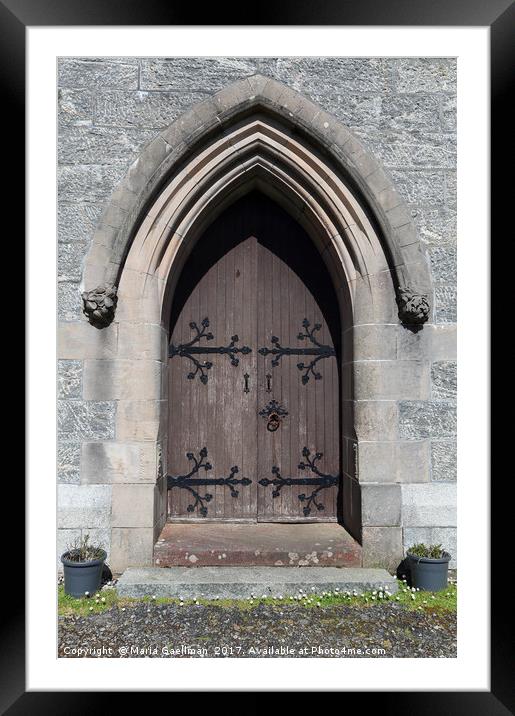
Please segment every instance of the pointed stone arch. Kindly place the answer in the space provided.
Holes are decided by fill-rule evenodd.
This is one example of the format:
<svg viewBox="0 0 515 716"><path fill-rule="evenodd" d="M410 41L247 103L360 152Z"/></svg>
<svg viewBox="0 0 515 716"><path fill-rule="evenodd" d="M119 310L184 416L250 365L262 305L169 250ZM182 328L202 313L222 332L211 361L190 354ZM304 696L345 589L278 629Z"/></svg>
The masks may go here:
<svg viewBox="0 0 515 716"><path fill-rule="evenodd" d="M129 481L119 481L113 492L113 531L111 560L117 572L129 565L151 563L153 546L166 517L166 383L168 317L176 281L192 247L205 229L233 200L256 188L282 205L308 231L326 263L338 295L345 339L342 361L343 448L344 464L343 486L346 528L363 543L363 563L391 566L402 556L399 486L393 478L369 490L367 468L371 444L389 443L390 469L396 471L404 449L397 443L393 415L384 406L402 398L424 399L429 388L428 367L395 360L400 320L416 331L431 318L432 288L428 262L404 203L386 173L345 126L302 95L274 80L256 75L225 88L177 119L144 149L113 194L96 231L85 263L82 283L85 313L93 325L83 379L86 400L118 400L115 442L108 447L97 447L97 460L106 467L106 483L124 462L139 461ZM103 346L106 332L117 332L116 354L106 361ZM398 514L380 516L384 499L399 503ZM388 543L389 559L377 557L377 540Z"/></svg>

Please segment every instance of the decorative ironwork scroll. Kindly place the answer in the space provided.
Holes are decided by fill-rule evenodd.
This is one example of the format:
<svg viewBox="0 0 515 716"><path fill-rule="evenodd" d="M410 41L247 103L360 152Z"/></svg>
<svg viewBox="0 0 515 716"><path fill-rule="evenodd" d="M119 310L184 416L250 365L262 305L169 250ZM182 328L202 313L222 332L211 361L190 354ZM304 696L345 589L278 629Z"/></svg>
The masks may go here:
<svg viewBox="0 0 515 716"><path fill-rule="evenodd" d="M271 471L274 475L274 479L264 478L259 481L259 484L265 487L273 485L272 497L279 497L282 487L293 485L309 485L316 486L310 495L303 493L298 495L298 499L304 503L303 510L304 517L311 513L313 505L319 511L323 511L325 508L318 498L319 492L330 487L337 485L339 481L339 476L322 473L319 469L316 464L323 456L323 453L317 452L312 456L310 451L307 447L303 447L302 454L306 460L299 463L298 468L302 470L309 470L314 473L317 477L309 478L299 478L283 477L280 473L278 466L273 466Z"/></svg>
<svg viewBox="0 0 515 716"><path fill-rule="evenodd" d="M281 358L285 355L314 356L312 360L307 364L300 362L296 366L301 371L305 371L302 377L302 383L307 384L310 379L310 374L316 380L322 379L321 373L315 370L316 363L321 360L336 355L334 348L330 346L321 344L315 337L315 333L321 329L323 325L316 323L310 329L310 323L306 317L302 323L305 332L299 332L297 338L302 341L307 340L312 344L312 347L302 348L283 347L276 336L271 337L273 348L263 347L257 351L263 356L274 355L271 364L274 368L279 365Z"/></svg>
<svg viewBox="0 0 515 716"><path fill-rule="evenodd" d="M247 346L238 347L236 344L239 340L238 335L232 335L229 346L221 346L211 347L198 345L202 339L209 341L214 339L213 333L207 330L209 327L209 320L206 316L201 323L200 329L195 321L190 322L189 326L196 334L190 342L177 345L171 344L169 350L169 358L176 356L188 358L193 363L195 370L188 373L187 378L193 380L199 374L199 378L202 383L206 384L208 379L207 371L211 369L214 364L210 361L200 361L194 356L205 354L219 354L229 356L232 366L239 366L239 359L236 354L247 354L251 352L251 348Z"/></svg>
<svg viewBox="0 0 515 716"><path fill-rule="evenodd" d="M260 410L258 414L264 418L269 418L272 413L276 413L280 417L284 417L288 415L288 411L280 404L273 398L262 410Z"/></svg>
<svg viewBox="0 0 515 716"><path fill-rule="evenodd" d="M193 476L202 470L209 471L213 469L212 464L206 460L208 453L207 448L203 447L199 453L198 459L190 452L186 453L186 457L194 464L189 473L185 475L175 476L167 475L167 486L169 490L177 487L185 489L193 495L194 501L187 506L187 512L193 512L198 505L201 517L206 517L208 513L208 508L205 503L209 503L213 499L213 495L208 492L202 495L195 488L216 485L228 486L232 497L236 498L240 494L235 485L248 486L253 481L246 477L240 478L235 477L239 472L238 466L231 467L230 472L228 476L219 478L213 477L202 478Z"/></svg>

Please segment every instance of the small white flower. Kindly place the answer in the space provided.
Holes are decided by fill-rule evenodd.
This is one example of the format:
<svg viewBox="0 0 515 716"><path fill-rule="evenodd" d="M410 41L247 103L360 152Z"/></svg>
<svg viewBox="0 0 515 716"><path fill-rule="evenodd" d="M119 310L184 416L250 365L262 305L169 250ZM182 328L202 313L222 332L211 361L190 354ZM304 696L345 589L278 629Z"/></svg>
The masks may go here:
<svg viewBox="0 0 515 716"><path fill-rule="evenodd" d="M84 593L86 597L89 597L89 591L85 591L85 593Z"/></svg>
<svg viewBox="0 0 515 716"><path fill-rule="evenodd" d="M91 607L90 606L89 611L93 611L93 607Z"/></svg>
<svg viewBox="0 0 515 716"><path fill-rule="evenodd" d="M397 595L396 600L399 601L400 599L399 595L398 597Z"/></svg>
<svg viewBox="0 0 515 716"><path fill-rule="evenodd" d="M104 597L101 599L102 603L105 603L106 601L105 597Z"/></svg>

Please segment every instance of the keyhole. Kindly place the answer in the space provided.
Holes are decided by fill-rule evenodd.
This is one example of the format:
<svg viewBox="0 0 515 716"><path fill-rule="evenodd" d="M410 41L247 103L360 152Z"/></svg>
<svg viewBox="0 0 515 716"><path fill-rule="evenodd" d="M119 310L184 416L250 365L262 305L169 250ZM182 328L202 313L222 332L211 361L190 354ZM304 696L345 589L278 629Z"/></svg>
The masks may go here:
<svg viewBox="0 0 515 716"><path fill-rule="evenodd" d="M272 376L271 374L267 374L266 377L267 385L267 389L266 387L267 392L271 392L271 382Z"/></svg>
<svg viewBox="0 0 515 716"><path fill-rule="evenodd" d="M249 392L249 377L250 377L248 373L245 373L244 376L244 392L247 393Z"/></svg>

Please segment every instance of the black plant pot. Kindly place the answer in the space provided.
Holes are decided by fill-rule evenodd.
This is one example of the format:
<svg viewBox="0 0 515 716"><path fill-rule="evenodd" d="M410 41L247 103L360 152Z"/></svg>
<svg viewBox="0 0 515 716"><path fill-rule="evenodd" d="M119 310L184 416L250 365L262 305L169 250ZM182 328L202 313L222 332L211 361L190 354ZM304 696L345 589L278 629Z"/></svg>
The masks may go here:
<svg viewBox="0 0 515 716"><path fill-rule="evenodd" d="M73 561L69 559L70 553L68 550L61 557L64 569L64 590L66 594L75 597L83 597L87 591L91 595L99 589L101 582L102 572L107 553L102 551L103 556L98 559L82 562Z"/></svg>
<svg viewBox="0 0 515 716"><path fill-rule="evenodd" d="M411 576L411 582L412 586L421 590L430 591L439 591L445 589L448 585L448 565L451 557L449 553L444 552L442 558L437 559L425 557L421 557L408 553Z"/></svg>

